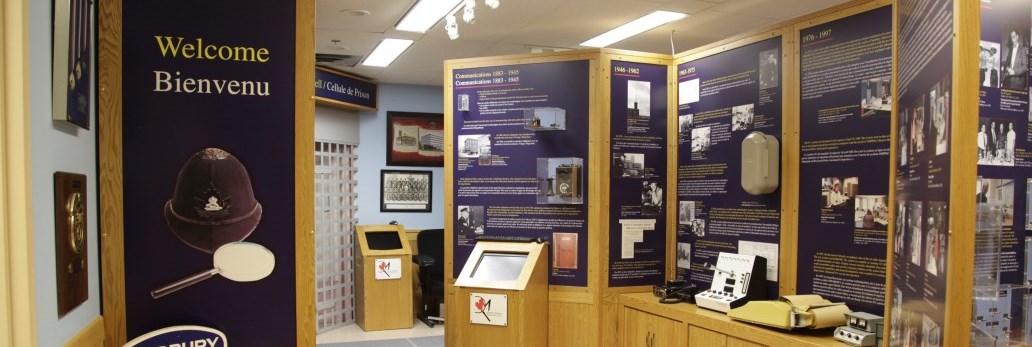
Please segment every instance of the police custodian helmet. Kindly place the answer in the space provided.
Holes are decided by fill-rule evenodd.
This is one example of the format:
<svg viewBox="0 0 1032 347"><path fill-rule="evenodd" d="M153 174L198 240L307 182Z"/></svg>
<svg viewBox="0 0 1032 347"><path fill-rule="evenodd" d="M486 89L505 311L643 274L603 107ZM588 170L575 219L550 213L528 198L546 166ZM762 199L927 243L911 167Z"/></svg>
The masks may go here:
<svg viewBox="0 0 1032 347"><path fill-rule="evenodd" d="M184 164L180 170L172 198L165 203L164 216L167 224L175 236L189 246L208 253L212 253L221 246L228 243L241 241L250 235L260 221L262 213L261 204L255 199L248 174L242 163L231 154L219 148L207 148L192 155Z"/></svg>

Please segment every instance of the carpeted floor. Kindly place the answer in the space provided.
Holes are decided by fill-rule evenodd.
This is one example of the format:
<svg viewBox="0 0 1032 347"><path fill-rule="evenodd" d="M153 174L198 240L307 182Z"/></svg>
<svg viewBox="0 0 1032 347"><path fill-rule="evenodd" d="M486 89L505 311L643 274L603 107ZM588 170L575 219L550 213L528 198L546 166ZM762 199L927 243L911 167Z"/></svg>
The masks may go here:
<svg viewBox="0 0 1032 347"><path fill-rule="evenodd" d="M433 336L431 337L425 337L372 341L347 342L341 343L320 344L316 347L444 347L444 336Z"/></svg>

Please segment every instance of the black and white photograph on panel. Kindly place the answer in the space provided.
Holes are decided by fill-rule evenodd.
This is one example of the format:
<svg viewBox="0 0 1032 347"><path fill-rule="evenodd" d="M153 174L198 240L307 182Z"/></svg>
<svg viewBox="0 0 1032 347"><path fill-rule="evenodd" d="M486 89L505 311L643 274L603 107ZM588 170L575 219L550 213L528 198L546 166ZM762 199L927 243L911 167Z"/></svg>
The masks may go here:
<svg viewBox="0 0 1032 347"><path fill-rule="evenodd" d="M759 53L759 88L762 89L774 88L779 86L779 76L780 72L779 68L778 59L780 54L778 48L765 51Z"/></svg>
<svg viewBox="0 0 1032 347"><path fill-rule="evenodd" d="M932 347L940 347L942 339L942 329L936 324L932 318L925 314L922 314L923 318L922 331L922 342L918 345L913 346Z"/></svg>
<svg viewBox="0 0 1032 347"><path fill-rule="evenodd" d="M693 125L693 114L689 114L683 115L678 116L678 125L679 133L681 138L685 138L689 136Z"/></svg>
<svg viewBox="0 0 1032 347"><path fill-rule="evenodd" d="M860 81L861 101L861 118L877 115L889 115L892 107L890 77L885 75L885 77L875 78Z"/></svg>
<svg viewBox="0 0 1032 347"><path fill-rule="evenodd" d="M1027 82L1028 76L1028 56L1029 52L1028 29L1022 30L1021 26L1013 24L1006 24L1002 30L1003 34L1001 49L1002 54L1000 57L1000 70L1002 73L1002 88L1024 91L1028 86Z"/></svg>
<svg viewBox="0 0 1032 347"><path fill-rule="evenodd" d="M677 243L676 262L676 266L680 269L686 269L686 270L690 268L691 248L690 243L679 242Z"/></svg>
<svg viewBox="0 0 1032 347"><path fill-rule="evenodd" d="M821 186L823 206L827 208L846 208L851 206L859 190L858 183L858 177L826 177L821 179Z"/></svg>
<svg viewBox="0 0 1032 347"><path fill-rule="evenodd" d="M678 83L678 105L684 105L697 102L700 100L700 79L693 79Z"/></svg>
<svg viewBox="0 0 1032 347"><path fill-rule="evenodd" d="M897 211L895 229L894 252L898 257L902 258L904 251L904 241L907 235L907 223L906 206L907 202L904 200L897 201Z"/></svg>
<svg viewBox="0 0 1032 347"><path fill-rule="evenodd" d="M887 230L888 224L888 215L889 213L887 204L888 200L886 195L858 195L855 199L855 228L859 228L873 230Z"/></svg>
<svg viewBox="0 0 1032 347"><path fill-rule="evenodd" d="M682 225L690 225L690 222L695 219L695 201L680 201L679 204L678 223Z"/></svg>
<svg viewBox="0 0 1032 347"><path fill-rule="evenodd" d="M490 135L485 134L483 135L478 134L474 135L459 135L457 143L459 158L479 158L482 156L482 152L486 152L490 156L490 148L491 146Z"/></svg>
<svg viewBox="0 0 1032 347"><path fill-rule="evenodd" d="M925 243L925 270L932 275L937 275L944 272L945 261L944 257L945 253L946 239L946 230L944 230L945 220L945 204L940 202L929 202L926 220Z"/></svg>
<svg viewBox="0 0 1032 347"><path fill-rule="evenodd" d="M1004 119L999 119L982 117L979 121L979 131L976 137L976 142L978 149L978 165L1007 166L1014 166L1014 151L1016 139L1016 135L1013 121Z"/></svg>
<svg viewBox="0 0 1032 347"><path fill-rule="evenodd" d="M480 235L484 233L484 206L459 205L457 208L459 217L456 223L456 228L462 235L466 235L469 239L475 235Z"/></svg>
<svg viewBox="0 0 1032 347"><path fill-rule="evenodd" d="M1026 188L1026 217L1025 219L1026 223L1025 230L1032 230L1032 189ZM1026 180L1026 187L1032 187L1032 178Z"/></svg>
<svg viewBox="0 0 1032 347"><path fill-rule="evenodd" d="M732 107L732 131L748 130L753 128L754 116L754 104L746 104Z"/></svg>
<svg viewBox="0 0 1032 347"><path fill-rule="evenodd" d="M642 180L642 215L658 215L663 208L663 203L664 199L662 183L657 180Z"/></svg>
<svg viewBox="0 0 1032 347"><path fill-rule="evenodd" d="M699 218L690 221L690 225L689 227L692 233L697 237L705 237L706 233L705 228L706 230L706 220Z"/></svg>
<svg viewBox="0 0 1032 347"><path fill-rule="evenodd" d="M612 167L611 169L614 177L623 178L643 178L645 170L644 161L645 157L643 153L627 153L613 152Z"/></svg>
<svg viewBox="0 0 1032 347"><path fill-rule="evenodd" d="M923 231L922 226L923 202L919 201L910 201L908 207L907 213L908 219L908 231L910 235L909 260L914 264L920 266L922 257L922 250L921 243Z"/></svg>
<svg viewBox="0 0 1032 347"><path fill-rule="evenodd" d="M985 87L998 88L1000 85L1000 44L988 41L980 41L979 64L979 72L980 86Z"/></svg>
<svg viewBox="0 0 1032 347"><path fill-rule="evenodd" d="M1014 203L1015 181L1012 179L999 179L980 177L976 180L976 200L977 204L987 204L1001 207L1002 221L1002 226L1013 226L1014 214Z"/></svg>
<svg viewBox="0 0 1032 347"><path fill-rule="evenodd" d="M640 81L630 80L628 82L627 95L627 101L628 117L650 117L651 114L650 109L650 82L646 81Z"/></svg>
<svg viewBox="0 0 1032 347"><path fill-rule="evenodd" d="M913 150L911 154L915 154L923 152L925 147L925 108L923 105L923 100L919 99L918 103L921 105L912 109L910 129L910 135L911 133L910 141Z"/></svg>
<svg viewBox="0 0 1032 347"><path fill-rule="evenodd" d="M948 153L950 113L950 105L949 101L950 85L949 80L945 79L939 83L935 84L929 94L929 104L931 108L931 135L934 142L935 155L942 155Z"/></svg>
<svg viewBox="0 0 1032 347"><path fill-rule="evenodd" d="M710 137L711 127L703 127L701 128L692 128L691 146L692 152L704 152L709 150L710 146Z"/></svg>
<svg viewBox="0 0 1032 347"><path fill-rule="evenodd" d="M902 167L906 166L909 162L909 158L911 153L909 143L909 134L908 130L910 109L904 109L897 113L898 120L899 140L898 146L899 152L899 166Z"/></svg>

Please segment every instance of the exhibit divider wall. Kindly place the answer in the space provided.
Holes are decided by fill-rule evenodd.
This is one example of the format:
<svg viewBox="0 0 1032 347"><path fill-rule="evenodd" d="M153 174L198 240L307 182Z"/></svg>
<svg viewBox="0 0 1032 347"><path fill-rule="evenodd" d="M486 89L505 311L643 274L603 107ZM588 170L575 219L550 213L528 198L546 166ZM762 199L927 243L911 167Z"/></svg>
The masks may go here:
<svg viewBox="0 0 1032 347"><path fill-rule="evenodd" d="M677 216L668 208L676 203L676 169L670 138L676 136L676 128L667 124L673 111L670 101L676 97L671 55L603 49L601 55L602 79L599 84L606 113L602 124L604 139L602 156L609 163L600 168L605 181L599 201L604 202L603 215L597 230L604 230L599 267L603 274L601 311L601 346L613 345L617 340L618 295L622 293L645 292L651 291L653 285L662 283L673 275L674 233L671 229Z"/></svg>
<svg viewBox="0 0 1032 347"><path fill-rule="evenodd" d="M150 332L172 326L197 325L221 331L233 345L260 346L314 346L313 152L314 2L281 2L179 3L156 10L147 4L109 0L99 3L99 101L102 292L106 346L116 347Z"/></svg>
<svg viewBox="0 0 1032 347"><path fill-rule="evenodd" d="M881 0L865 3L797 24L793 28L798 37L792 77L795 81L797 94L791 99L798 110L799 133L796 145L800 157L793 162L798 174L794 180L799 186L796 194L798 235L794 240L797 258L797 292L819 294L832 301L848 303L851 310L883 315L886 283L886 259L891 195L890 164L892 94L890 88L893 68L892 13L891 0ZM835 190L836 183L840 186L840 193Z"/></svg>
<svg viewBox="0 0 1032 347"><path fill-rule="evenodd" d="M781 244L790 242L795 233L782 226L784 199L791 199L786 191L793 179L786 170L793 155L790 145L794 131L789 126L790 103L783 102L785 91L791 90L785 77L790 71L784 62L792 60L792 33L786 28L778 28L714 47L678 55L674 60L678 85L677 116L671 118L671 124L687 123L686 130L680 132L677 142L678 168L678 209L684 209L685 220L677 223L677 245L685 250L677 270L677 277L684 279L704 290L710 287L711 272L705 269L704 264L715 264L719 252L759 255L767 258L767 296L771 297L794 290L789 287L795 271L793 253L780 250ZM782 168L780 186L770 194L752 195L745 192L741 185L741 142L751 131L761 131L782 141L780 164Z"/></svg>
<svg viewBox="0 0 1032 347"><path fill-rule="evenodd" d="M974 281L976 206L969 187L975 187L978 170L976 137L979 120L976 116L979 110L978 53L980 2L943 0L933 1L898 0L894 26L896 42L898 93L894 93L898 113L893 123L893 177L895 196L892 204L897 222L889 242L893 247L890 257L891 284L887 295L886 316L887 346L899 346L913 344L967 345L972 342L972 290Z"/></svg>
<svg viewBox="0 0 1032 347"><path fill-rule="evenodd" d="M601 95L601 49L444 61L444 96L445 126L445 255L447 311L472 310L469 298L456 298L455 279L464 265L478 237L486 236L500 238L522 237L539 238L550 242L549 263L548 341L550 346L600 345L600 301L603 275L599 269L604 235L599 229L606 205L599 203L604 190L602 166L609 164L603 156L605 108ZM459 346L455 322L446 319L446 345ZM509 317L513 319L541 319L545 317Z"/></svg>

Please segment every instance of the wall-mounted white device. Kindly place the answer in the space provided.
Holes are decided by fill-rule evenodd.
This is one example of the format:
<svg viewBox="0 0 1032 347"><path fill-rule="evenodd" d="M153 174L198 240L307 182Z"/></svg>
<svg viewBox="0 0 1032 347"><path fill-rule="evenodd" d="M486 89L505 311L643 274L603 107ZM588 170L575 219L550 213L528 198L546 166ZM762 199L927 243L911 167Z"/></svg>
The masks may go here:
<svg viewBox="0 0 1032 347"><path fill-rule="evenodd" d="M702 291L695 295L696 304L700 307L727 313L731 308L736 308L752 300L763 300L766 294L766 259L759 256L720 252L718 258L716 266L706 266L714 272L710 289ZM759 276L754 278L754 274Z"/></svg>
<svg viewBox="0 0 1032 347"><path fill-rule="evenodd" d="M747 135L742 143L741 176L741 185L746 192L753 195L759 195L772 193L778 188L779 182L780 163L779 140L774 136L765 134L757 130Z"/></svg>

